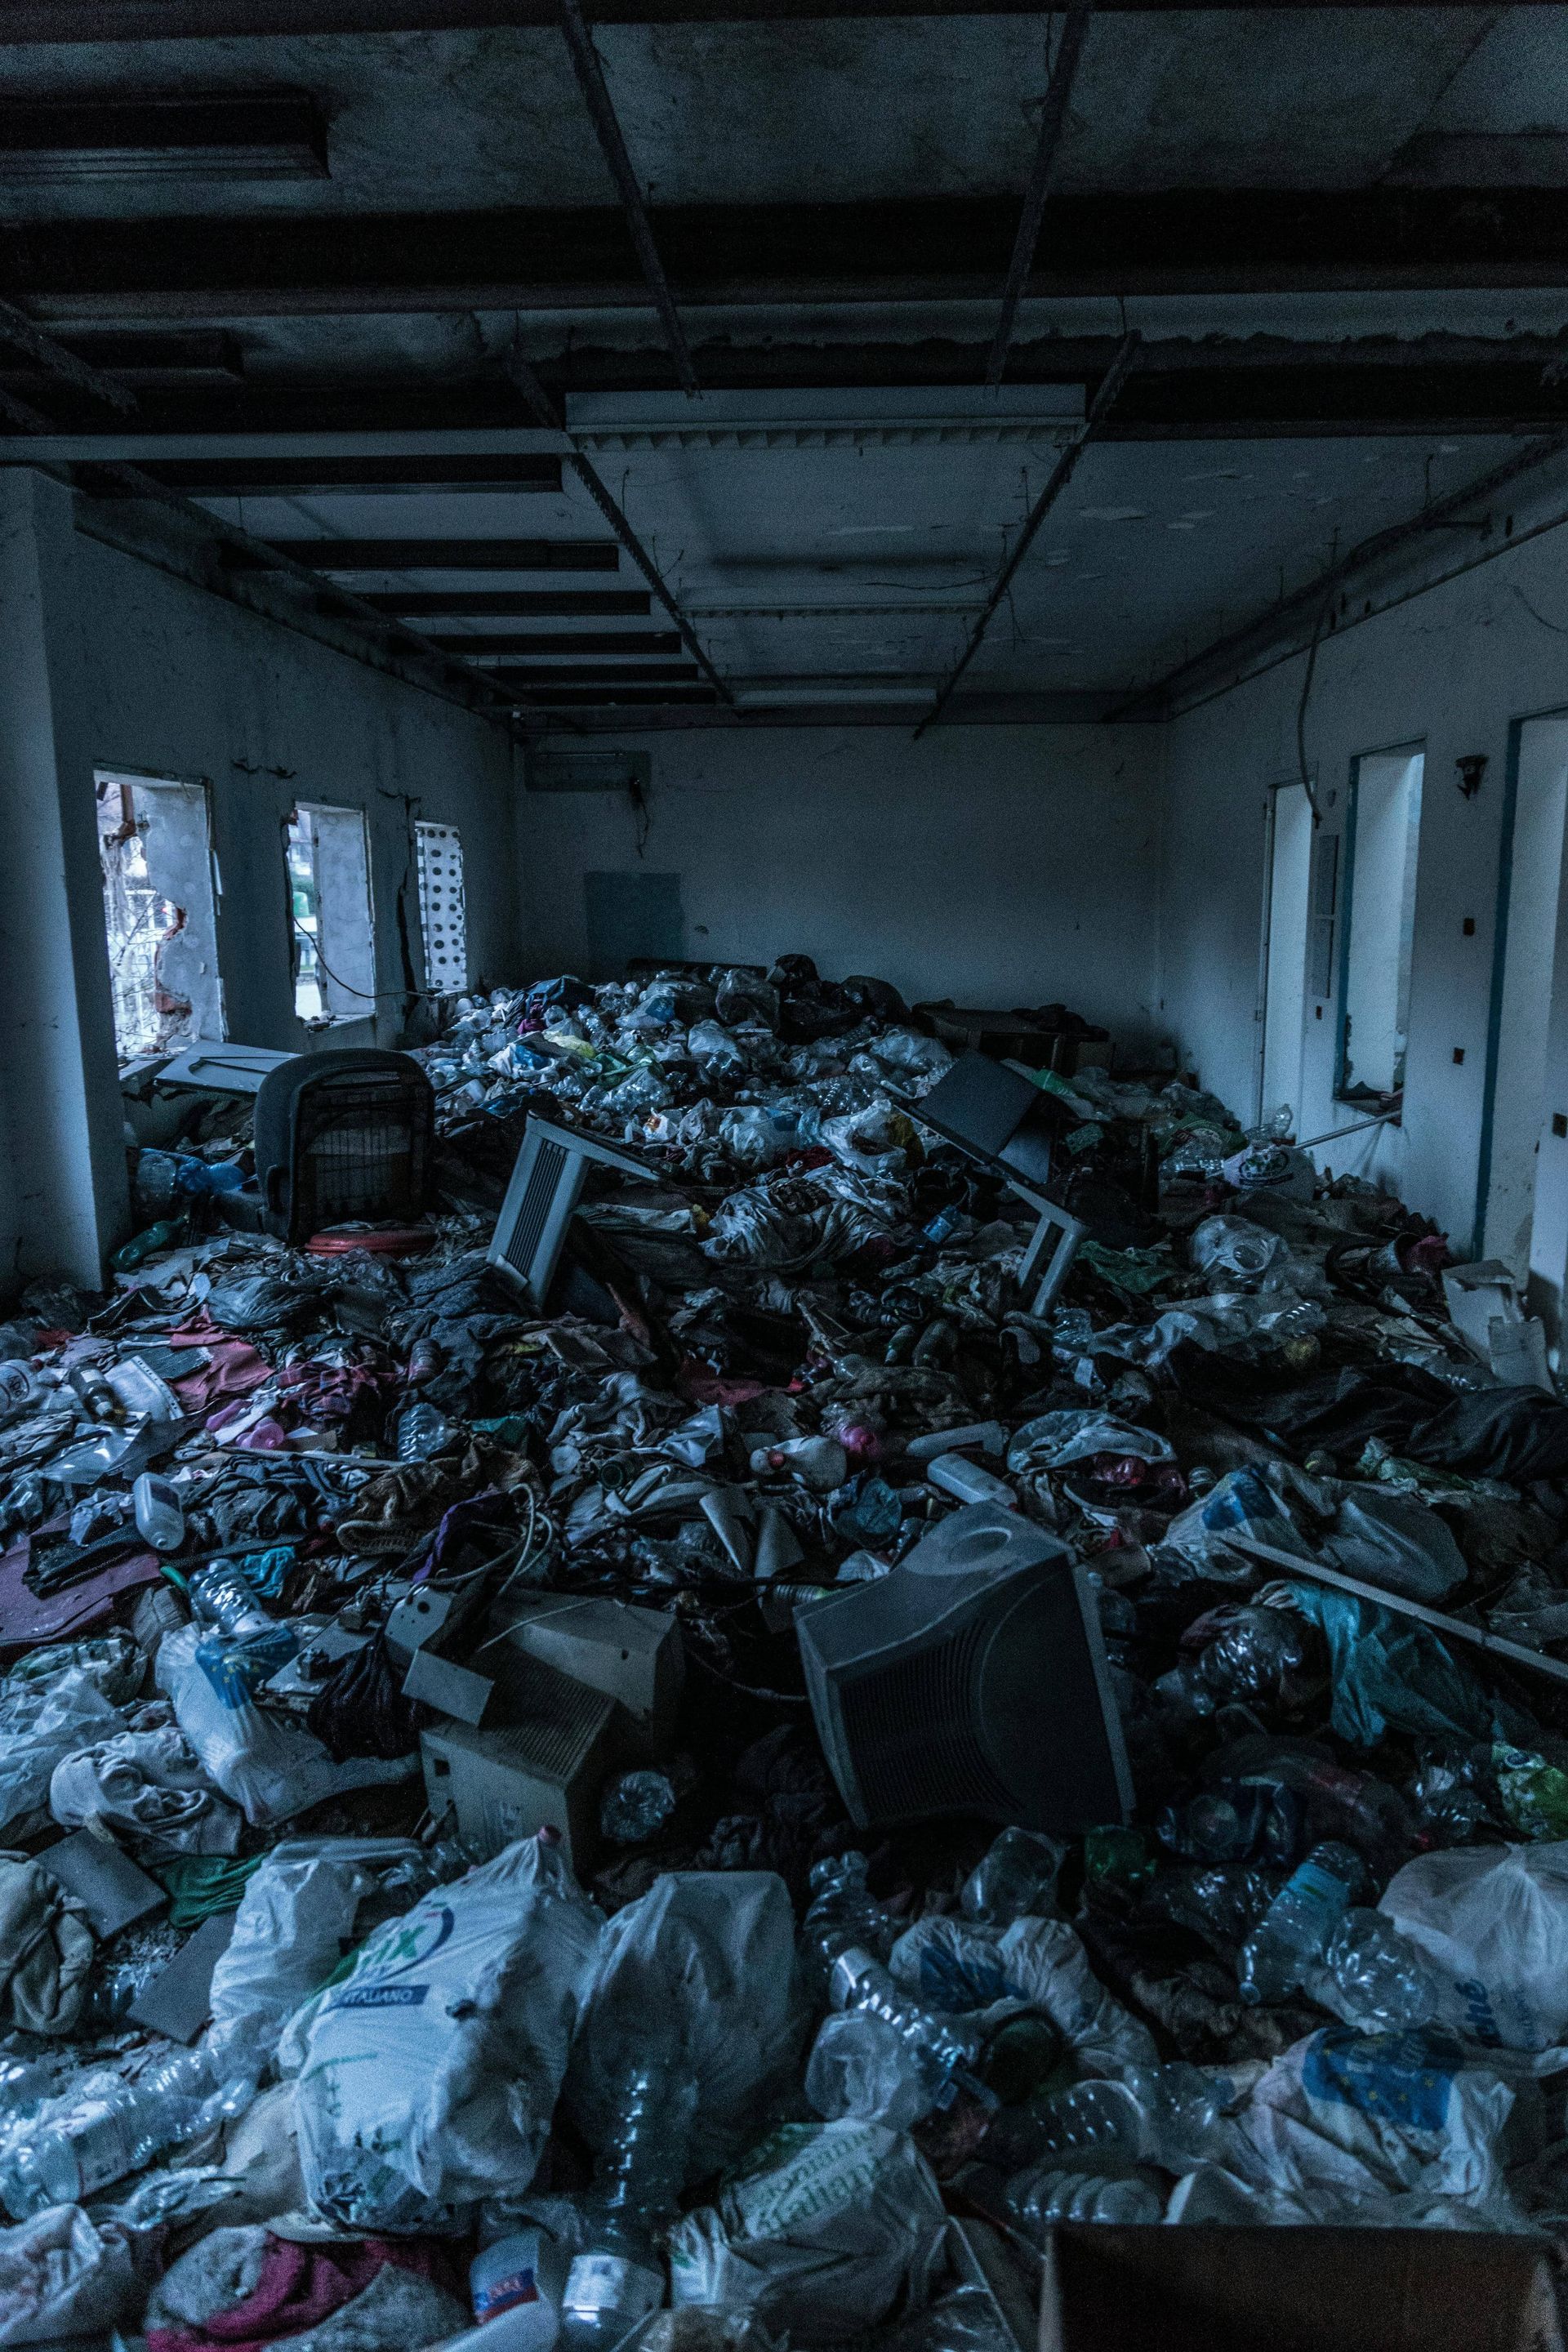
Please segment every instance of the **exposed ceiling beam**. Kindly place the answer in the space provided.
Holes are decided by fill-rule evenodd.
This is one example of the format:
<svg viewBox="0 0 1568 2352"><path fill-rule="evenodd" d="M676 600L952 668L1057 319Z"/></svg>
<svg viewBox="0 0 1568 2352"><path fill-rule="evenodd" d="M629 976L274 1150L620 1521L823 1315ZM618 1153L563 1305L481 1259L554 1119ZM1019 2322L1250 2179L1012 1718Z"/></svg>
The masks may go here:
<svg viewBox="0 0 1568 2352"><path fill-rule="evenodd" d="M438 538L423 539L268 539L268 543L291 561L325 572L396 572L442 571L515 572L616 572L619 565L619 550L609 541Z"/></svg>
<svg viewBox="0 0 1568 2352"><path fill-rule="evenodd" d="M1071 0L1044 101L1037 146L1003 293L1001 310L987 360L984 381L989 386L1001 384L1015 327L1017 308L1033 269L1043 213L1073 87L1094 7L1094 0Z"/></svg>
<svg viewBox="0 0 1568 2352"><path fill-rule="evenodd" d="M647 307L648 299L618 209L560 207L493 212L334 216L251 213L186 219L56 220L0 230L0 277L31 316L0 310L0 338L24 341L34 321L218 323L239 318ZM1047 197L1028 296L1560 287L1568 276L1568 187L1381 187L1351 190L1173 189L1144 193L1062 192ZM1004 278L1018 220L1016 199L983 195L850 203L665 206L652 215L661 253L684 306L989 299Z"/></svg>
<svg viewBox="0 0 1568 2352"><path fill-rule="evenodd" d="M0 46L58 42L204 39L281 34L309 35L549 27L556 23L553 0L7 0L0 17ZM848 18L1038 15L1038 0L592 0L592 17L597 24L773 23ZM1267 0L1269 7L1322 8L1422 5L1426 14L1450 14L1422 0ZM1102 8L1167 15L1195 5L1195 0L1100 0ZM1260 0L1203 0L1203 5L1237 10L1257 7Z"/></svg>
<svg viewBox="0 0 1568 2352"><path fill-rule="evenodd" d="M533 688L531 681L527 683L527 701L542 708L571 708L616 705L637 707L663 706L688 707L718 706L724 700L718 688L705 684L654 688L612 687L588 688Z"/></svg>
<svg viewBox="0 0 1568 2352"><path fill-rule="evenodd" d="M630 688L698 682L700 674L695 663L676 661L629 667L625 664L550 664L518 669L497 667L488 673L498 685L512 690L579 686L594 689L605 687Z"/></svg>
<svg viewBox="0 0 1568 2352"><path fill-rule="evenodd" d="M658 311L679 381L685 392L695 393L700 386L689 350L654 236L643 191L632 163L597 51L577 0L556 0L558 16L578 83L606 164L616 184L644 278Z"/></svg>
<svg viewBox="0 0 1568 2352"><path fill-rule="evenodd" d="M565 656L666 656L679 654L682 641L676 631L585 631L565 630L528 635L509 633L463 635L431 633L431 642L446 650L462 653L474 661L491 659L513 661L521 657L552 659Z"/></svg>
<svg viewBox="0 0 1568 2352"><path fill-rule="evenodd" d="M1114 362L1098 388L1082 427L1071 445L1060 454L1040 493L1030 509L984 604L970 629L962 655L939 687L931 710L914 731L916 740L942 717L1010 587L1043 521L1071 480L1084 449L1093 440L1116 403L1138 353L1141 337L1135 331L1125 337Z"/></svg>
<svg viewBox="0 0 1568 2352"><path fill-rule="evenodd" d="M642 616L650 611L651 598L646 591L521 591L450 592L408 589L369 595L362 601L377 613L433 617L565 618L615 618Z"/></svg>
<svg viewBox="0 0 1568 2352"><path fill-rule="evenodd" d="M663 606L687 650L723 702L733 702L732 694L699 638L687 614L623 509L586 456L574 450L563 460L648 584L651 594ZM557 403L522 353L519 338L507 356L507 371L528 413L539 427L562 422Z"/></svg>
<svg viewBox="0 0 1568 2352"><path fill-rule="evenodd" d="M0 186L195 176L203 181L324 178L328 172L325 121L312 99L300 91L235 97L231 95L46 99L0 98Z"/></svg>

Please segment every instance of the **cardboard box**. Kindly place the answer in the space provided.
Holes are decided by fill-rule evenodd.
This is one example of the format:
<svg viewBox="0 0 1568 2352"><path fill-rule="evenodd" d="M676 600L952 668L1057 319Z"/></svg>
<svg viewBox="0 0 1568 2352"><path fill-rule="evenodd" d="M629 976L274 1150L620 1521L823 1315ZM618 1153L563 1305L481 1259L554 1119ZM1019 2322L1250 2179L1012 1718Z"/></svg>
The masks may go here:
<svg viewBox="0 0 1568 2352"><path fill-rule="evenodd" d="M1466 2231L1238 2226L1140 2227L1083 2224L1053 2230L1046 2246L1038 2352L1562 2352L1563 2341L1550 2269L1539 2240Z"/></svg>

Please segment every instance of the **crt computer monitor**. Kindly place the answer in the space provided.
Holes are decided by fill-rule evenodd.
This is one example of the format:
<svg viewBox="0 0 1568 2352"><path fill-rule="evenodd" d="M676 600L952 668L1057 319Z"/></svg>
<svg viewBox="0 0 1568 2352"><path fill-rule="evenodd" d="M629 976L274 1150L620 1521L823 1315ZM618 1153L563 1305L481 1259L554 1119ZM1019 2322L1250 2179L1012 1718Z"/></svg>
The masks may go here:
<svg viewBox="0 0 1568 2352"><path fill-rule="evenodd" d="M906 1105L910 1118L929 1129L1005 1182L1037 1213L1037 1223L1018 1274L1022 1289L1035 1287L1030 1307L1036 1315L1044 1315L1060 1289L1088 1229L1049 1196L1053 1139L1063 1124L1063 1113L1051 1097L1022 1072L974 1051L960 1055L952 1067L921 1100Z"/></svg>

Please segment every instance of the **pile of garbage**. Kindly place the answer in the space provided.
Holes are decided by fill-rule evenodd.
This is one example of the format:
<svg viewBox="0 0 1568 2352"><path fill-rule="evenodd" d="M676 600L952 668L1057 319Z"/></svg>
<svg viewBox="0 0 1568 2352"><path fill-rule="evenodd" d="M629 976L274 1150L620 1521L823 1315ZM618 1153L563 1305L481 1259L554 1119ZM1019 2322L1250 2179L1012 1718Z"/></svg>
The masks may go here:
<svg viewBox="0 0 1568 2352"><path fill-rule="evenodd" d="M1040 1073L1061 1205L1087 1234L1045 1313L1020 1277L1037 1213L920 1118L952 1058L884 982L774 967L589 987L571 978L465 1002L422 1060L439 1104L430 1248L312 1252L224 1226L218 1204L248 1173L235 1102L190 1097L175 1147L134 1157L141 1227L101 1297L35 1283L0 1336L0 2345L364 2346L605 2347L870 2343L892 2352L1014 2352L1049 2231L1061 2221L1437 2226L1552 2237L1568 2218L1568 1412L1548 1381L1500 1380L1491 1355L1526 1318L1497 1268L1481 1339L1440 1234L1363 1181L1318 1175L1281 1117L1246 1133L1215 1098L1171 1076ZM987 1780L914 1670L879 1713L826 1699L826 1634L882 1599L920 1633L922 1593L977 1547L1017 1559L1066 1631L1014 1651L1015 1749L1075 1769ZM595 1164L550 1313L486 1255L531 1117L636 1155L637 1178ZM896 1759L868 1796L872 1734Z"/></svg>

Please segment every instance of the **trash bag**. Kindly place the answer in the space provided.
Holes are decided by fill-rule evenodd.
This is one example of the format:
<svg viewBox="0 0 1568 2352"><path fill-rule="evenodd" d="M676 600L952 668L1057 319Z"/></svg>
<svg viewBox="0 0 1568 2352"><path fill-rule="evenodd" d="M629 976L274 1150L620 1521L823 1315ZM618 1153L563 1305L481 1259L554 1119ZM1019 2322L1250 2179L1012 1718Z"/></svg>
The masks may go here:
<svg viewBox="0 0 1568 2352"><path fill-rule="evenodd" d="M1498 2192L1501 2170L1499 2142L1516 2095L1496 2074L1472 2068L1458 2037L1437 2026L1365 2036L1339 2025L1310 2036L1277 2058L1258 2081L1237 2124L1226 2166L1266 2194L1273 2221L1388 2220L1378 2206L1414 2190L1479 2204Z"/></svg>
<svg viewBox="0 0 1568 2352"><path fill-rule="evenodd" d="M421 1847L404 1839L331 1838L287 1841L274 1847L247 1883L239 1902L229 1943L216 1963L211 1984L209 2043L220 2079L243 2070L258 2076L270 2062L289 2016L328 1982L357 1939L356 1922L362 1906L392 1872L418 1865L421 1887L426 1880Z"/></svg>
<svg viewBox="0 0 1568 2352"><path fill-rule="evenodd" d="M1421 1855L1405 1865L1386 1886L1379 1906L1399 1931L1429 1957L1443 1986L1442 2020L1469 2042L1495 2053L1529 2053L1532 2072L1553 2072L1568 2063L1568 1842L1515 1846L1474 1846Z"/></svg>
<svg viewBox="0 0 1568 2352"><path fill-rule="evenodd" d="M1468 1580L1468 1566L1449 1528L1441 1517L1415 1496L1384 1486L1355 1485L1344 1495L1321 1547L1326 1560L1343 1572L1429 1606L1437 1606Z"/></svg>
<svg viewBox="0 0 1568 2352"><path fill-rule="evenodd" d="M600 1916L572 1877L558 1843L542 1837L520 1842L452 1885L438 1888L366 1941L345 1979L305 2006L286 2030L279 2063L299 2074L296 2100L302 2177L315 2208L351 2229L400 2233L460 2229L480 2199L531 2179L544 2145L596 1957Z"/></svg>
<svg viewBox="0 0 1568 2352"><path fill-rule="evenodd" d="M252 1827L276 1824L327 1798L365 1786L396 1782L411 1776L414 1758L390 1762L358 1757L335 1764L318 1738L258 1706L253 1695L256 1683L285 1664L292 1638L280 1627L284 1648L273 1648L274 1635L261 1636L261 1644L227 1641L193 1624L166 1634L158 1650L155 1671L159 1686L172 1699L180 1728L212 1781L242 1810Z"/></svg>
<svg viewBox="0 0 1568 2352"><path fill-rule="evenodd" d="M938 2270L946 2224L942 2198L928 2165L907 2137L873 2124L847 2120L785 2126L755 2149L725 2184L716 2205L689 2213L674 2227L668 2241L673 2304L746 2307L761 2323L805 2343L837 2343L901 2311L923 2308Z"/></svg>
<svg viewBox="0 0 1568 2352"><path fill-rule="evenodd" d="M1503 1739L1521 1746L1539 1747L1539 1729L1522 1710L1487 1687L1457 1661L1439 1638L1422 1624L1346 1594L1298 1582L1290 1587L1292 1607L1320 1626L1329 1644L1333 1689L1331 1726L1353 1747L1374 1748L1392 1728L1416 1737L1468 1741Z"/></svg>
<svg viewBox="0 0 1568 2352"><path fill-rule="evenodd" d="M1310 1559L1310 1552L1262 1472L1249 1467L1227 1472L1208 1492L1173 1519L1163 1539L1168 1549L1187 1558L1202 1572L1222 1578L1245 1572L1249 1578L1258 1574L1259 1563L1250 1555L1231 1550L1226 1538L1233 1533L1244 1534L1278 1549Z"/></svg>
<svg viewBox="0 0 1568 2352"><path fill-rule="evenodd" d="M972 2013L1002 2003L1025 2004L1048 2019L1084 2074L1118 2077L1130 2069L1158 2063L1158 2053L1152 2035L1097 1979L1077 1932L1064 1920L1022 1916L1001 1933L973 1921L949 1916L926 1917L910 1927L894 1946L888 1966L897 1983L930 2008Z"/></svg>
<svg viewBox="0 0 1568 2352"><path fill-rule="evenodd" d="M0 1687L0 1832L47 1807L52 1772L70 1754L125 1729L125 1716L103 1694L100 1678L85 1667L70 1667L51 1682L21 1682L10 1675Z"/></svg>
<svg viewBox="0 0 1568 2352"><path fill-rule="evenodd" d="M699 2095L687 2178L699 2179L753 2143L776 2098L792 2080L805 2029L805 2010L796 1971L795 1917L784 1881L772 1872L692 1872L664 1874L645 1896L618 1912L605 1928L567 2084L567 2108L591 2145L600 2144L611 2126L630 2066L653 2057L696 2079Z"/></svg>

